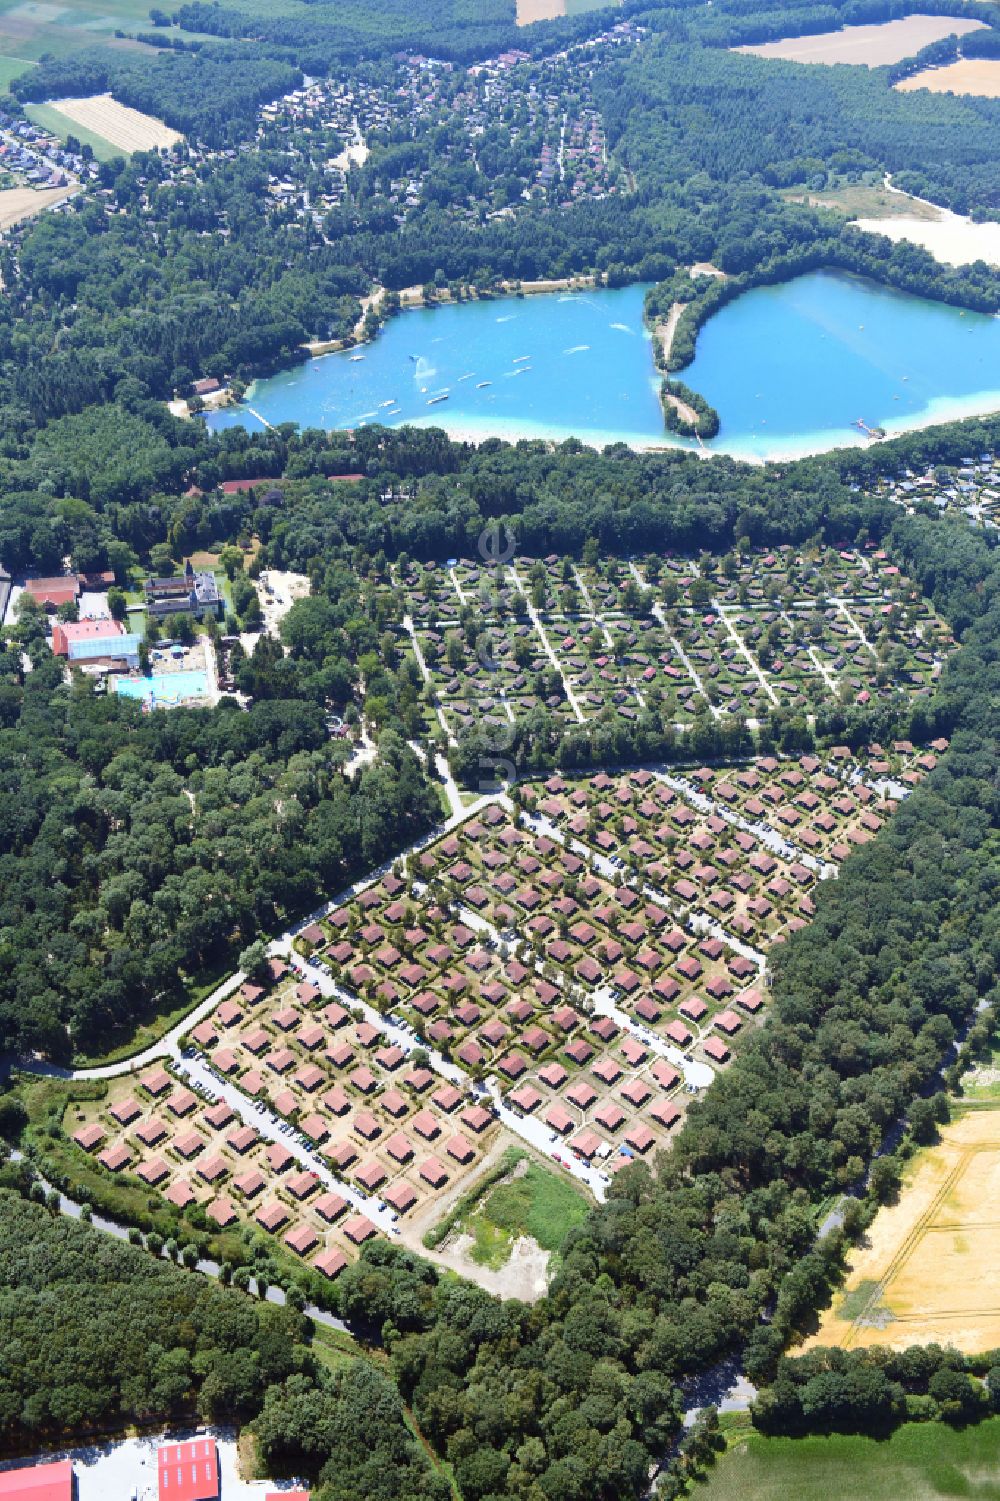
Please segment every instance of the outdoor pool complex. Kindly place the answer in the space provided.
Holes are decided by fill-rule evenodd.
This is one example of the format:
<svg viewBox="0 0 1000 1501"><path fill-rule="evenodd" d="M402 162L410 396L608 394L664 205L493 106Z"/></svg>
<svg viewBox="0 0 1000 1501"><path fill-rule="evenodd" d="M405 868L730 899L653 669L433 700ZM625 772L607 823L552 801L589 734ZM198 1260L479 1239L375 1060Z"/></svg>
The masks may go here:
<svg viewBox="0 0 1000 1501"><path fill-rule="evenodd" d="M123 696L156 704L177 704L186 700L207 697L210 691L206 671L192 670L157 674L136 678L119 678L115 680L115 693Z"/></svg>
<svg viewBox="0 0 1000 1501"><path fill-rule="evenodd" d="M671 437L664 425L649 333L643 322L645 286L478 301L406 312L391 320L370 345L321 357L251 386L246 405L209 415L210 429L296 422L301 428L354 429L368 424L437 426L459 439L577 438L596 445L619 441L638 447L695 446ZM894 433L1000 409L1000 319L890 290L852 275L821 271L743 294L714 315L699 332L695 360L679 377L720 412L721 433L706 447L746 458L788 457L868 441L857 422Z"/></svg>

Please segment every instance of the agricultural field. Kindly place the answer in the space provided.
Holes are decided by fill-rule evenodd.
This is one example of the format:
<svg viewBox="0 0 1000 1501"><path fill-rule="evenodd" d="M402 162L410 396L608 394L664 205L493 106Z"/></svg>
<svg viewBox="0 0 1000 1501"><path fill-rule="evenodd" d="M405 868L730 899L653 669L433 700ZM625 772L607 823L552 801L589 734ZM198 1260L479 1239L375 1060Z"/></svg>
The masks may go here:
<svg viewBox="0 0 1000 1501"><path fill-rule="evenodd" d="M951 633L913 586L878 548L860 552L818 548L808 552L788 547L699 560L670 557L580 565L570 559L518 557L497 571L463 560L445 566L408 564L404 576L394 575L385 602L389 619L396 610L399 648L424 683L426 727L438 726L453 744L466 729L484 722L504 726L543 707L567 728L596 720L633 719L653 705L676 726L687 729L698 716L735 716L755 723L776 708L812 716L831 703L863 705L896 692L927 696L953 643Z"/></svg>
<svg viewBox="0 0 1000 1501"><path fill-rule="evenodd" d="M976 58L963 59L936 69L928 69L900 81L895 87L902 92L912 92L919 89L926 89L935 93L952 93L958 95L974 95L992 98L1000 97L1000 59Z"/></svg>
<svg viewBox="0 0 1000 1501"><path fill-rule="evenodd" d="M812 1436L803 1438L769 1438L753 1431L728 1430L729 1448L696 1491L702 1501L841 1501L941 1501L942 1497L974 1496L979 1501L1000 1501L1000 1483L996 1470L997 1447L1000 1442L1000 1419L992 1418L960 1430L943 1423L905 1424L883 1441L857 1435Z"/></svg>
<svg viewBox="0 0 1000 1501"><path fill-rule="evenodd" d="M114 30L148 30L150 25L148 0L0 0L0 52L14 59L24 59L27 64L44 54L63 55L103 41L114 44Z"/></svg>
<svg viewBox="0 0 1000 1501"><path fill-rule="evenodd" d="M879 1344L897 1348L934 1342L975 1353L1000 1346L1000 1301L994 1293L1000 1274L1000 1254L995 1207L1000 1191L1000 1106L994 1101L972 1105L941 1131L941 1142L921 1152L908 1171L898 1202L880 1211L861 1247L852 1254L850 1274L834 1307L827 1312L812 1343L850 1347Z"/></svg>
<svg viewBox="0 0 1000 1501"><path fill-rule="evenodd" d="M972 20L916 14L900 19L874 24L845 27L841 30L741 47L734 50L761 57L811 64L856 64L872 68L894 64L914 55L929 44L950 35L963 35L983 28L984 23Z"/></svg>
<svg viewBox="0 0 1000 1501"><path fill-rule="evenodd" d="M46 188L16 187L0 190L0 233L25 220L34 217L46 209L64 200L77 190L74 186L62 188Z"/></svg>
<svg viewBox="0 0 1000 1501"><path fill-rule="evenodd" d="M78 1105L66 1131L88 1168L160 1196L216 1234L248 1224L279 1236L285 1250L333 1276L373 1234L397 1235L415 1249L438 1246L433 1232L461 1205L461 1229L451 1225L439 1257L487 1280L511 1264L521 1297L542 1291L547 1260L587 1200L579 1185L600 1199L617 1170L668 1149L690 1102L727 1066L766 1012L766 952L811 918L817 885L877 831L946 746L922 752L906 742L851 752L671 773L646 769L528 783L474 806L463 824L397 861L392 869L333 903L301 929L286 959L273 957L264 979L244 982L190 1029L180 1058L115 1082L109 1094ZM515 1145L529 1164L501 1184L496 1169Z"/></svg>
<svg viewBox="0 0 1000 1501"><path fill-rule="evenodd" d="M72 134L83 143L91 144L99 159L144 150L167 149L183 138L180 133L153 117L121 104L108 93L84 98L65 98L29 107L27 113L38 124L65 138Z"/></svg>

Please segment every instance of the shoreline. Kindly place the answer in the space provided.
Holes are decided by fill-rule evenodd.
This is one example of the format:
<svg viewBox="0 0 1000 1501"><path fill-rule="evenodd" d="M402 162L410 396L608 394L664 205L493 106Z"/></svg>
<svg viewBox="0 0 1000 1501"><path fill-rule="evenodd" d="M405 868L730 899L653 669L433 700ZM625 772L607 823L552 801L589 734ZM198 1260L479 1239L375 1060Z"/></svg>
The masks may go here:
<svg viewBox="0 0 1000 1501"><path fill-rule="evenodd" d="M425 301L421 287L415 286L401 289L398 294L400 301L400 312L412 310L433 310L436 306L458 305L460 301L473 302L487 302L509 297L544 295L557 292L592 290L597 284L594 274L585 273L567 277L517 282L505 282L485 296L473 292L465 299L453 299L447 288L442 288L431 304ZM354 348L361 348L373 342L381 330L382 324L370 339L363 334L364 323L368 310L389 294L386 289L377 285L372 291L361 298L362 313L351 335L341 339L308 341L299 346L309 352L312 359Z"/></svg>

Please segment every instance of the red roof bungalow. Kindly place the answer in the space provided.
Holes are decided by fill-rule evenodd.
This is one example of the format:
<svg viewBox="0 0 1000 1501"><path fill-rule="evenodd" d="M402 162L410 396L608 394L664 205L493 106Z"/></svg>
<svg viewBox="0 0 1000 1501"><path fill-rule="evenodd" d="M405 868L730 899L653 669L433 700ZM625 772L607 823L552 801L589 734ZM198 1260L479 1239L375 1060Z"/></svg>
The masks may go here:
<svg viewBox="0 0 1000 1501"><path fill-rule="evenodd" d="M315 1259L314 1264L318 1270L331 1280L337 1276L348 1264L347 1258L340 1250L333 1248L325 1251ZM270 1501L277 1496L282 1501L287 1501L297 1494L308 1497L308 1492L294 1493L281 1492L283 1493L269 1493L266 1501Z"/></svg>
<svg viewBox="0 0 1000 1501"><path fill-rule="evenodd" d="M302 1223L286 1233L283 1238L284 1243L300 1256L304 1256L315 1247L318 1242L318 1236L311 1226Z"/></svg>
<svg viewBox="0 0 1000 1501"><path fill-rule="evenodd" d="M171 1086L173 1081L169 1073L163 1067L157 1067L140 1076L139 1081L142 1087L153 1096L158 1096Z"/></svg>
<svg viewBox="0 0 1000 1501"><path fill-rule="evenodd" d="M343 1227L344 1234L356 1245L361 1245L377 1233L375 1225L365 1216L357 1215L346 1221Z"/></svg>
<svg viewBox="0 0 1000 1501"><path fill-rule="evenodd" d="M513 1091L509 1097L509 1103L526 1114L533 1112L541 1102L542 1097L536 1089L530 1084L526 1084Z"/></svg>
<svg viewBox="0 0 1000 1501"><path fill-rule="evenodd" d="M100 1153L97 1159L101 1166L112 1172L119 1172L125 1169L131 1161L131 1154L126 1146L122 1142L110 1146Z"/></svg>
<svg viewBox="0 0 1000 1501"><path fill-rule="evenodd" d="M73 1141L86 1151L92 1151L104 1141L106 1133L98 1123L94 1122L79 1128L73 1135Z"/></svg>
<svg viewBox="0 0 1000 1501"><path fill-rule="evenodd" d="M631 1128L625 1135L625 1142L635 1150L644 1154L655 1142L655 1138L648 1126L640 1122Z"/></svg>
<svg viewBox="0 0 1000 1501"><path fill-rule="evenodd" d="M479 1135L491 1122L493 1118L490 1112L481 1106L471 1106L462 1112L460 1118L463 1124Z"/></svg>
<svg viewBox="0 0 1000 1501"><path fill-rule="evenodd" d="M406 1213L417 1201L418 1196L412 1185L403 1179L385 1190L383 1196L386 1202L399 1214Z"/></svg>
<svg viewBox="0 0 1000 1501"><path fill-rule="evenodd" d="M396 1132L385 1141L385 1148L389 1155L398 1163L402 1164L410 1160L413 1155L413 1147L404 1132Z"/></svg>
<svg viewBox="0 0 1000 1501"><path fill-rule="evenodd" d="M237 1218L236 1210L230 1199L224 1196L220 1196L211 1202L206 1211L207 1216L221 1228L225 1228L232 1224Z"/></svg>
<svg viewBox="0 0 1000 1501"><path fill-rule="evenodd" d="M568 1101L581 1110L587 1110L597 1097L597 1093L585 1079L579 1079L571 1088L566 1091L566 1097Z"/></svg>
<svg viewBox="0 0 1000 1501"><path fill-rule="evenodd" d="M446 1150L453 1159L462 1164L468 1163L475 1156L475 1150L471 1143L461 1134L457 1133L446 1142Z"/></svg>
<svg viewBox="0 0 1000 1501"><path fill-rule="evenodd" d="M601 1139L590 1129L580 1132L570 1143L572 1150L589 1162L602 1146Z"/></svg>
<svg viewBox="0 0 1000 1501"><path fill-rule="evenodd" d="M714 1061L721 1064L727 1062L731 1055L729 1049L719 1038L711 1036L703 1044L706 1055Z"/></svg>
<svg viewBox="0 0 1000 1501"><path fill-rule="evenodd" d="M733 1011L727 1009L715 1018L714 1024L727 1035L731 1036L741 1028L742 1022L738 1015Z"/></svg>
<svg viewBox="0 0 1000 1501"><path fill-rule="evenodd" d="M74 1491L74 1474L71 1460L19 1466L0 1474L0 1498L4 1501L73 1501Z"/></svg>
<svg viewBox="0 0 1000 1501"><path fill-rule="evenodd" d="M276 1200L274 1200L258 1210L255 1216L258 1223L265 1229L273 1233L282 1227L288 1221L289 1213L285 1206Z"/></svg>
<svg viewBox="0 0 1000 1501"><path fill-rule="evenodd" d="M426 1140L430 1141L435 1139L440 1133L441 1128L439 1122L431 1111L427 1109L423 1109L414 1116L411 1124L414 1130Z"/></svg>
<svg viewBox="0 0 1000 1501"><path fill-rule="evenodd" d="M439 1188L448 1180L447 1170L437 1157L430 1157L420 1166L419 1175L434 1188Z"/></svg>
<svg viewBox="0 0 1000 1501"><path fill-rule="evenodd" d="M664 1030L667 1038L677 1046L684 1047L691 1043L692 1037L691 1031L678 1020L674 1020L669 1023Z"/></svg>
<svg viewBox="0 0 1000 1501"><path fill-rule="evenodd" d="M558 1133L564 1135L572 1129L574 1121L562 1105L555 1103L544 1116L545 1124Z"/></svg>
<svg viewBox="0 0 1000 1501"><path fill-rule="evenodd" d="M759 990L755 988L751 988L738 995L736 1003L751 1014L756 1014L764 1004L764 999Z"/></svg>
<svg viewBox="0 0 1000 1501"><path fill-rule="evenodd" d="M643 1080L639 1078L631 1078L622 1088L621 1092L624 1098L637 1107L641 1107L650 1097L652 1091L649 1085Z"/></svg>
<svg viewBox="0 0 1000 1501"><path fill-rule="evenodd" d="M594 1120L608 1131L613 1132L619 1128L626 1118L625 1112L613 1101L608 1100L594 1112Z"/></svg>
<svg viewBox="0 0 1000 1501"><path fill-rule="evenodd" d="M672 1102L662 1100L657 1102L649 1109L651 1117L668 1129L680 1118L682 1113L679 1107Z"/></svg>
<svg viewBox="0 0 1000 1501"><path fill-rule="evenodd" d="M189 1184L183 1180L179 1180L170 1187L165 1193L166 1199L177 1207L182 1209L194 1201L195 1196Z"/></svg>

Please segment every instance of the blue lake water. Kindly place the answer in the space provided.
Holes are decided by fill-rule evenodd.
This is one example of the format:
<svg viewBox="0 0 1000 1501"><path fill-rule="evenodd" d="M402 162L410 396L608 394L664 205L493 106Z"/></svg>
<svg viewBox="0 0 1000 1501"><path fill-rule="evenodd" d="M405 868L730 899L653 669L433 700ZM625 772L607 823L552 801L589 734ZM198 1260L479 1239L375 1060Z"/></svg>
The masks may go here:
<svg viewBox="0 0 1000 1501"><path fill-rule="evenodd" d="M294 421L302 427L354 428L367 423L435 425L461 438L576 437L596 445L621 440L640 447L676 443L664 429L649 335L642 324L644 285L626 288L475 302L409 311L390 321L374 342L359 350L320 357L253 386L247 404L269 424ZM1000 408L1000 319L901 294L840 273L817 272L737 298L710 320L699 334L695 360L681 378L718 408L722 428L711 448L748 457L785 456L865 441L856 420L894 432ZM214 413L206 419L213 430L236 424L259 429L261 421L245 408Z"/></svg>

